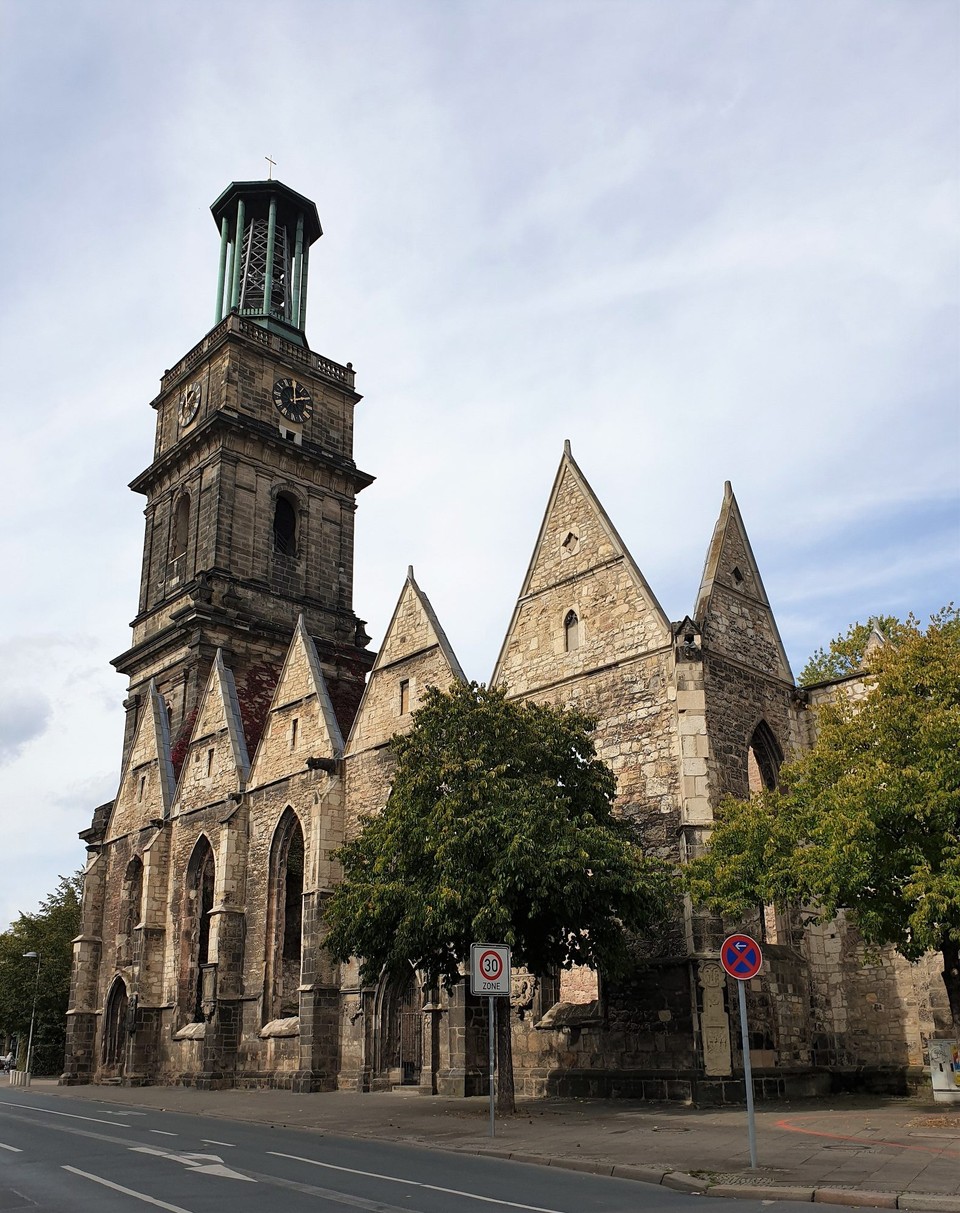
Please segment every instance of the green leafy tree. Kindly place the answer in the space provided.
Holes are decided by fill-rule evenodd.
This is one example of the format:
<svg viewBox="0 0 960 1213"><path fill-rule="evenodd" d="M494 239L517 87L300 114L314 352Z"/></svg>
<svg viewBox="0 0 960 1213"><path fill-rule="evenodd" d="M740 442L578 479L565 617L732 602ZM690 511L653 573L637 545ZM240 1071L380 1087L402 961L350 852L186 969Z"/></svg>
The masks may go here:
<svg viewBox="0 0 960 1213"><path fill-rule="evenodd" d="M899 626L898 639L870 654L870 693L859 705L840 699L817 710L818 739L813 749L781 770L781 790L765 792L750 801L727 800L722 804L707 853L688 867L687 880L693 898L724 914L738 915L760 903L812 906L824 920L842 908L852 910L866 943L892 946L910 961L933 949L944 953L944 981L954 1022L960 1028L960 617L952 606L933 616L925 632L912 617Z"/></svg>
<svg viewBox="0 0 960 1213"><path fill-rule="evenodd" d="M72 941L80 929L82 872L70 877L61 877L56 890L44 899L36 913L20 915L7 931L0 935L0 1042L16 1035L18 1042L18 1063L22 1068L27 1062L26 1053L33 1001L36 992L36 1017L33 1045L33 1071L38 1074L59 1074L62 1070L65 1040L65 1025L72 959ZM37 960L23 957L26 952L39 953L39 980Z"/></svg>
<svg viewBox="0 0 960 1213"><path fill-rule="evenodd" d="M818 648L801 671L798 681L801 686L807 686L857 673L865 669L868 644L874 632L879 632L885 641L896 642L903 632L903 625L895 616L870 616L866 624L855 623L843 634L831 641L827 649Z"/></svg>
<svg viewBox="0 0 960 1213"><path fill-rule="evenodd" d="M397 764L389 802L380 814L363 820L360 834L339 852L345 878L327 904L328 945L335 959L363 958L363 980L374 983L383 971L402 973L411 963L424 973L428 986L452 988L459 980L472 942L507 943L516 964L540 975L582 963L615 975L629 968L628 931L648 927L663 913L669 886L668 870L644 857L633 825L614 814L615 778L595 754L590 720L578 711L508 701L501 691L473 683L455 685L445 694L431 687L409 733L391 740ZM499 1107L513 1109L508 1006L498 1011Z"/></svg>

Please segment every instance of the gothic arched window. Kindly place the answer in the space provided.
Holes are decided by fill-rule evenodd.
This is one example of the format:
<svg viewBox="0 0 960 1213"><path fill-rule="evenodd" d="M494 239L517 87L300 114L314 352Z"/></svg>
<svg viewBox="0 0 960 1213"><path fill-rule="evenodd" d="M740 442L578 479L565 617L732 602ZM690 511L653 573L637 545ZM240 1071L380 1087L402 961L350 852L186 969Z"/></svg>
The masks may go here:
<svg viewBox="0 0 960 1213"><path fill-rule="evenodd" d="M140 924L143 889L143 864L140 858L136 856L130 860L125 873L122 891L121 912L118 935L118 965L125 966L133 963L135 957L134 936L135 928Z"/></svg>
<svg viewBox="0 0 960 1213"><path fill-rule="evenodd" d="M286 556L295 557L297 553L297 514L295 505L287 495L281 493L276 500L273 523L273 542L275 551Z"/></svg>
<svg viewBox="0 0 960 1213"><path fill-rule="evenodd" d="M186 891L186 910L184 924L190 942L190 961L185 980L190 1001L189 1011L194 1022L203 1022L203 1011L204 989L203 970L211 961L210 937L211 933L211 914L214 902L215 880L215 860L212 847L206 836L201 836L196 845L187 868Z"/></svg>
<svg viewBox="0 0 960 1213"><path fill-rule="evenodd" d="M267 941L267 986L264 1008L266 1020L299 1015L299 989L301 981L303 924L304 860L305 849L303 831L296 813L288 805L278 824L271 851Z"/></svg>
<svg viewBox="0 0 960 1213"><path fill-rule="evenodd" d="M178 501L175 509L171 543L170 557L173 560L186 554L189 533L190 511L190 500L188 494L183 494Z"/></svg>
<svg viewBox="0 0 960 1213"><path fill-rule="evenodd" d="M765 721L761 720L756 727L750 739L747 757L748 787L751 796L764 789L772 790L777 786L780 767L783 761L783 753L772 731Z"/></svg>
<svg viewBox="0 0 960 1213"><path fill-rule="evenodd" d="M570 610L565 617L563 625L564 629L565 651L570 652L577 650L580 646L581 635L580 632L580 624L576 611Z"/></svg>

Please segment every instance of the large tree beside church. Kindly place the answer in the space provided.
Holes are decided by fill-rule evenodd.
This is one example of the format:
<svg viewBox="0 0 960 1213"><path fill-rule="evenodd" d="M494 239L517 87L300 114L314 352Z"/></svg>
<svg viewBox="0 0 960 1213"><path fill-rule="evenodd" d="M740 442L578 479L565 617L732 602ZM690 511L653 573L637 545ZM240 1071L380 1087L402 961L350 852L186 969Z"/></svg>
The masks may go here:
<svg viewBox="0 0 960 1213"><path fill-rule="evenodd" d="M737 915L761 903L800 903L826 919L841 909L853 910L861 934L869 945L891 945L910 961L933 949L944 954L944 981L954 1022L960 1028L960 615L951 606L934 616L925 630L912 617L895 628L896 639L870 651L867 695L859 704L842 696L817 710L818 741L811 750L781 770L781 787L747 801L727 800L721 805L708 852L689 867L688 884L694 898L720 912Z"/></svg>
<svg viewBox="0 0 960 1213"><path fill-rule="evenodd" d="M669 871L644 856L634 825L614 813L615 777L595 753L592 722L578 711L508 700L501 691L472 683L455 685L445 693L430 688L409 732L392 739L397 765L388 804L380 814L364 819L360 832L340 853L344 878L327 904L328 945L337 960L362 957L364 981L375 982L383 970L401 972L412 964L423 973L428 986L452 988L460 979L473 942L507 943L515 964L540 975L577 965L590 965L616 975L629 965L628 931L648 928L663 914L670 887ZM499 1104L513 1107L508 1020L501 1010Z"/></svg>
<svg viewBox="0 0 960 1213"><path fill-rule="evenodd" d="M21 1068L25 1067L30 1025L35 999L36 1007L33 1047L33 1071L38 1074L60 1074L64 1059L65 1025L72 958L72 942L80 928L82 872L70 877L61 877L55 891L47 896L34 913L21 913L8 930L0 934L0 1045L8 1038L15 1036L18 1042L17 1060ZM27 956L23 953L35 953L39 958Z"/></svg>

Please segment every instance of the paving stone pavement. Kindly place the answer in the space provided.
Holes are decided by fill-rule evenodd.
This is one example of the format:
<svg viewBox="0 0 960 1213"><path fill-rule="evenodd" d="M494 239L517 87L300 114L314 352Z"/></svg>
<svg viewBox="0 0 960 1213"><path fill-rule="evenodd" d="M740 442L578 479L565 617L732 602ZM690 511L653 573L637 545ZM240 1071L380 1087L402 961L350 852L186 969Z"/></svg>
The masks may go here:
<svg viewBox="0 0 960 1213"><path fill-rule="evenodd" d="M519 1102L516 1115L498 1119L495 1138L490 1138L486 1099L426 1098L404 1092L300 1094L275 1090L198 1091L187 1087L60 1087L52 1080L34 1080L32 1090L71 1100L97 1101L303 1128L336 1135L378 1138L433 1147L512 1157L519 1160L629 1177L714 1195L747 1195L745 1185L761 1185L764 1197L960 1213L960 1106L934 1104L930 1098L894 1099L837 1096L826 1099L757 1105L758 1170L750 1170L746 1113L743 1108L702 1109L628 1101L556 1099Z"/></svg>

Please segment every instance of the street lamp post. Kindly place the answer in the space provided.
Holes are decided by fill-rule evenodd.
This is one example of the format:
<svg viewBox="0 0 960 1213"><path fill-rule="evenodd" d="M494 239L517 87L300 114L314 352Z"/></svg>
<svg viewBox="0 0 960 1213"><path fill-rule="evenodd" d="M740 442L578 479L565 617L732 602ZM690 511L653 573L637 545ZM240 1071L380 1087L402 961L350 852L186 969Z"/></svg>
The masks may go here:
<svg viewBox="0 0 960 1213"><path fill-rule="evenodd" d="M29 1082L32 1071L32 1053L39 985L40 970L42 958L41 954L32 951L22 954L24 958L36 959L37 963L34 993L28 1041L26 1064L27 1082Z"/></svg>

